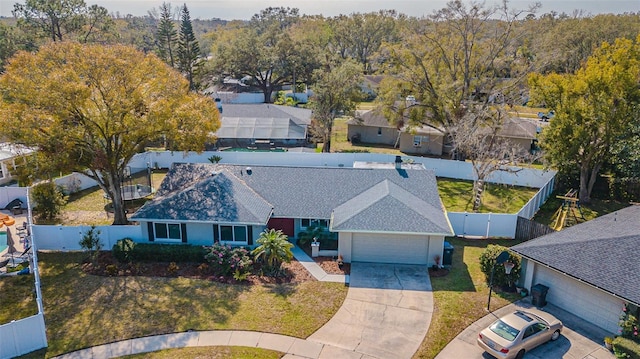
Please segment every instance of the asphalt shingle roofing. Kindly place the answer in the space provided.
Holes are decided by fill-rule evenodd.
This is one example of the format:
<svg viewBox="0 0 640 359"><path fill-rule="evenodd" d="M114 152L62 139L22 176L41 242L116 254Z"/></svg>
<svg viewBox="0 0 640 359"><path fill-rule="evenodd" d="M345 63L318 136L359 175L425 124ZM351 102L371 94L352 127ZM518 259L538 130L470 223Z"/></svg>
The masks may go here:
<svg viewBox="0 0 640 359"><path fill-rule="evenodd" d="M200 222L216 222L220 223L231 222L250 224L263 224L267 222L273 209L271 205L234 176L223 170L219 172L198 173L204 176L195 181L189 181L194 173L189 173L187 168L181 168L187 175L182 182L185 187L171 187L178 189L171 192L168 186L174 186L178 184L165 181L157 193L158 197L147 203L133 215L131 219L164 220ZM167 176L173 174L169 172Z"/></svg>
<svg viewBox="0 0 640 359"><path fill-rule="evenodd" d="M264 207L255 218L264 215L267 203L273 208L273 218L311 218L330 219L334 209L358 196L363 200L378 196L377 202L362 208L359 216L353 216L343 224L351 229L425 233L451 235L451 230L438 194L435 174L429 170L294 167L252 166L250 171L244 166L205 164L188 164L174 163L158 191L158 197L144 206L131 217L135 220L161 219L160 214L186 211L194 217L196 212L201 212L197 220L206 220L208 213L224 213L226 204L235 208L245 208L254 202ZM224 174L225 181L210 181L214 173ZM233 193L224 193L228 188L221 186L227 183L233 184ZM194 191L190 196L178 195L183 192L190 192ZM197 185L202 181L207 182L212 186ZM245 196L238 199L234 197L241 192ZM346 206L357 206L354 201ZM410 223L427 221L427 215L429 223ZM215 195L209 199L211 190ZM211 217L211 222L220 217ZM383 195L375 194L379 189ZM243 212L243 219L249 215ZM213 211L208 206L212 206L217 210ZM151 211L147 206L155 208ZM174 218L182 217L176 214Z"/></svg>
<svg viewBox="0 0 640 359"><path fill-rule="evenodd" d="M638 255L640 246L640 205L634 205L610 214L532 240L512 247L511 250L535 261L611 293L634 303L640 306L640 280L639 259Z"/></svg>
<svg viewBox="0 0 640 359"><path fill-rule="evenodd" d="M384 180L339 206L333 211L332 230L337 231L347 231L356 229L360 231L371 231L425 233L442 233L448 231L448 222L445 221L438 223L442 209L434 206L417 197L389 180ZM395 213L401 213L403 217L394 216ZM389 218L394 220L385 220Z"/></svg>

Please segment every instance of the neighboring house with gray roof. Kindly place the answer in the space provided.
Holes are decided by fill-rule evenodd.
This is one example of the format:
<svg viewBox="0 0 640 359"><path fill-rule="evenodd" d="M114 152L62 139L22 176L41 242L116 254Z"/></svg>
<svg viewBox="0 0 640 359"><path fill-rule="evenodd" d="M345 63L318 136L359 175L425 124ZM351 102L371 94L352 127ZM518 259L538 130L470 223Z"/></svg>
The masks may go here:
<svg viewBox="0 0 640 359"><path fill-rule="evenodd" d="M307 167L243 166L212 164L194 164L174 163L153 200L144 205L130 219L140 222L149 241L190 243L200 245L210 245L217 241L227 244L253 246L260 233L267 228L280 229L292 239L313 224L326 225L329 231L338 233L338 251L346 262L361 261L394 263L435 264L434 256L442 256L445 236L453 234L438 193L435 175L431 170L419 169L320 168Z"/></svg>
<svg viewBox="0 0 640 359"><path fill-rule="evenodd" d="M221 104L221 126L216 133L218 147L298 147L307 145L308 127L311 122L312 111L307 109L269 104Z"/></svg>
<svg viewBox="0 0 640 359"><path fill-rule="evenodd" d="M348 128L347 133L348 139L354 143L360 142L370 144L378 144L397 147L401 152L409 154L441 156L450 152L451 145L447 144L445 130L426 125L422 126L404 126L399 130L388 121L380 111L376 110L369 111L357 112L355 117L347 121ZM539 130L539 121L522 118L517 119L509 119L504 122L498 133L498 138L503 141L508 141L515 147L520 148L524 151L529 151L537 146L537 134Z"/></svg>
<svg viewBox="0 0 640 359"><path fill-rule="evenodd" d="M371 144L379 144L397 147L404 153L411 154L439 156L443 154L444 132L429 126L414 127L408 126L404 126L399 130L386 119L382 113L377 110L368 110L370 111L358 112L355 117L347 121L348 128L347 133L348 139L355 144L359 142Z"/></svg>
<svg viewBox="0 0 640 359"><path fill-rule="evenodd" d="M613 333L617 333L619 317L625 304L629 304L636 315L640 313L640 278L638 250L640 246L640 205L633 205L623 209L526 242L512 247L511 250L523 257L522 270L523 287L530 289L534 284L541 284L549 288L546 298L549 302L590 322Z"/></svg>

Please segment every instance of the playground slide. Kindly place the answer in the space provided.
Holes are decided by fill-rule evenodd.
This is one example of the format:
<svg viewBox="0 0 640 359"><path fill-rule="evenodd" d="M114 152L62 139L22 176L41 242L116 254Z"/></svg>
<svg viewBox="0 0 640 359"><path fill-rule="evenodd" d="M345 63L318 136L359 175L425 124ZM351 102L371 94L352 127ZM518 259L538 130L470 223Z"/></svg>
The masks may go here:
<svg viewBox="0 0 640 359"><path fill-rule="evenodd" d="M555 223L553 227L554 230L559 231L563 228L565 223L568 210L567 208L563 208Z"/></svg>

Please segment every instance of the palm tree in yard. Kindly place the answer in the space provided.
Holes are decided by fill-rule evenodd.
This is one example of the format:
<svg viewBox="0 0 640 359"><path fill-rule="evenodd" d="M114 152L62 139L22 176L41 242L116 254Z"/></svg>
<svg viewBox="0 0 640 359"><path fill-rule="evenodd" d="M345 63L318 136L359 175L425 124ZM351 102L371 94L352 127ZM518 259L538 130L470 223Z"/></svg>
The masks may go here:
<svg viewBox="0 0 640 359"><path fill-rule="evenodd" d="M256 260L265 260L269 267L275 270L279 269L280 265L284 262L289 262L293 256L291 249L294 245L288 241L288 237L280 230L269 229L261 233L257 241L260 245L251 252L255 256Z"/></svg>

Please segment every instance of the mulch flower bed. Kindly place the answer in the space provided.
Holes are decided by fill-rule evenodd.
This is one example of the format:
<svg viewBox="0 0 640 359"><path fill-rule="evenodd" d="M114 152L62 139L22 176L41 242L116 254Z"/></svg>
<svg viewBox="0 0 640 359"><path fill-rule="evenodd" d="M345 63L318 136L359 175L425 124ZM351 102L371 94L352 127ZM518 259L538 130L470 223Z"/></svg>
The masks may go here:
<svg viewBox="0 0 640 359"><path fill-rule="evenodd" d="M258 274L262 272L260 264L254 264L253 273L249 275L245 281L237 281L232 277L228 277L215 275L209 264L195 263L179 263L151 262L119 263L113 256L110 251L103 251L98 256L95 263L87 262L83 263L82 268L86 273L103 276L138 276L161 277L181 277L208 280L230 284L274 284L297 283L316 280L295 258L289 263L283 263L281 274L276 277ZM332 257L317 257L316 261L328 274L348 274L350 267L346 262L341 269Z"/></svg>
<svg viewBox="0 0 640 359"><path fill-rule="evenodd" d="M334 257L319 256L312 259L328 274L336 274L343 275L350 274L350 263L344 263L341 268Z"/></svg>
<svg viewBox="0 0 640 359"><path fill-rule="evenodd" d="M432 277L441 277L445 276L449 274L449 269L445 268L437 268L429 267L428 271L431 278Z"/></svg>

